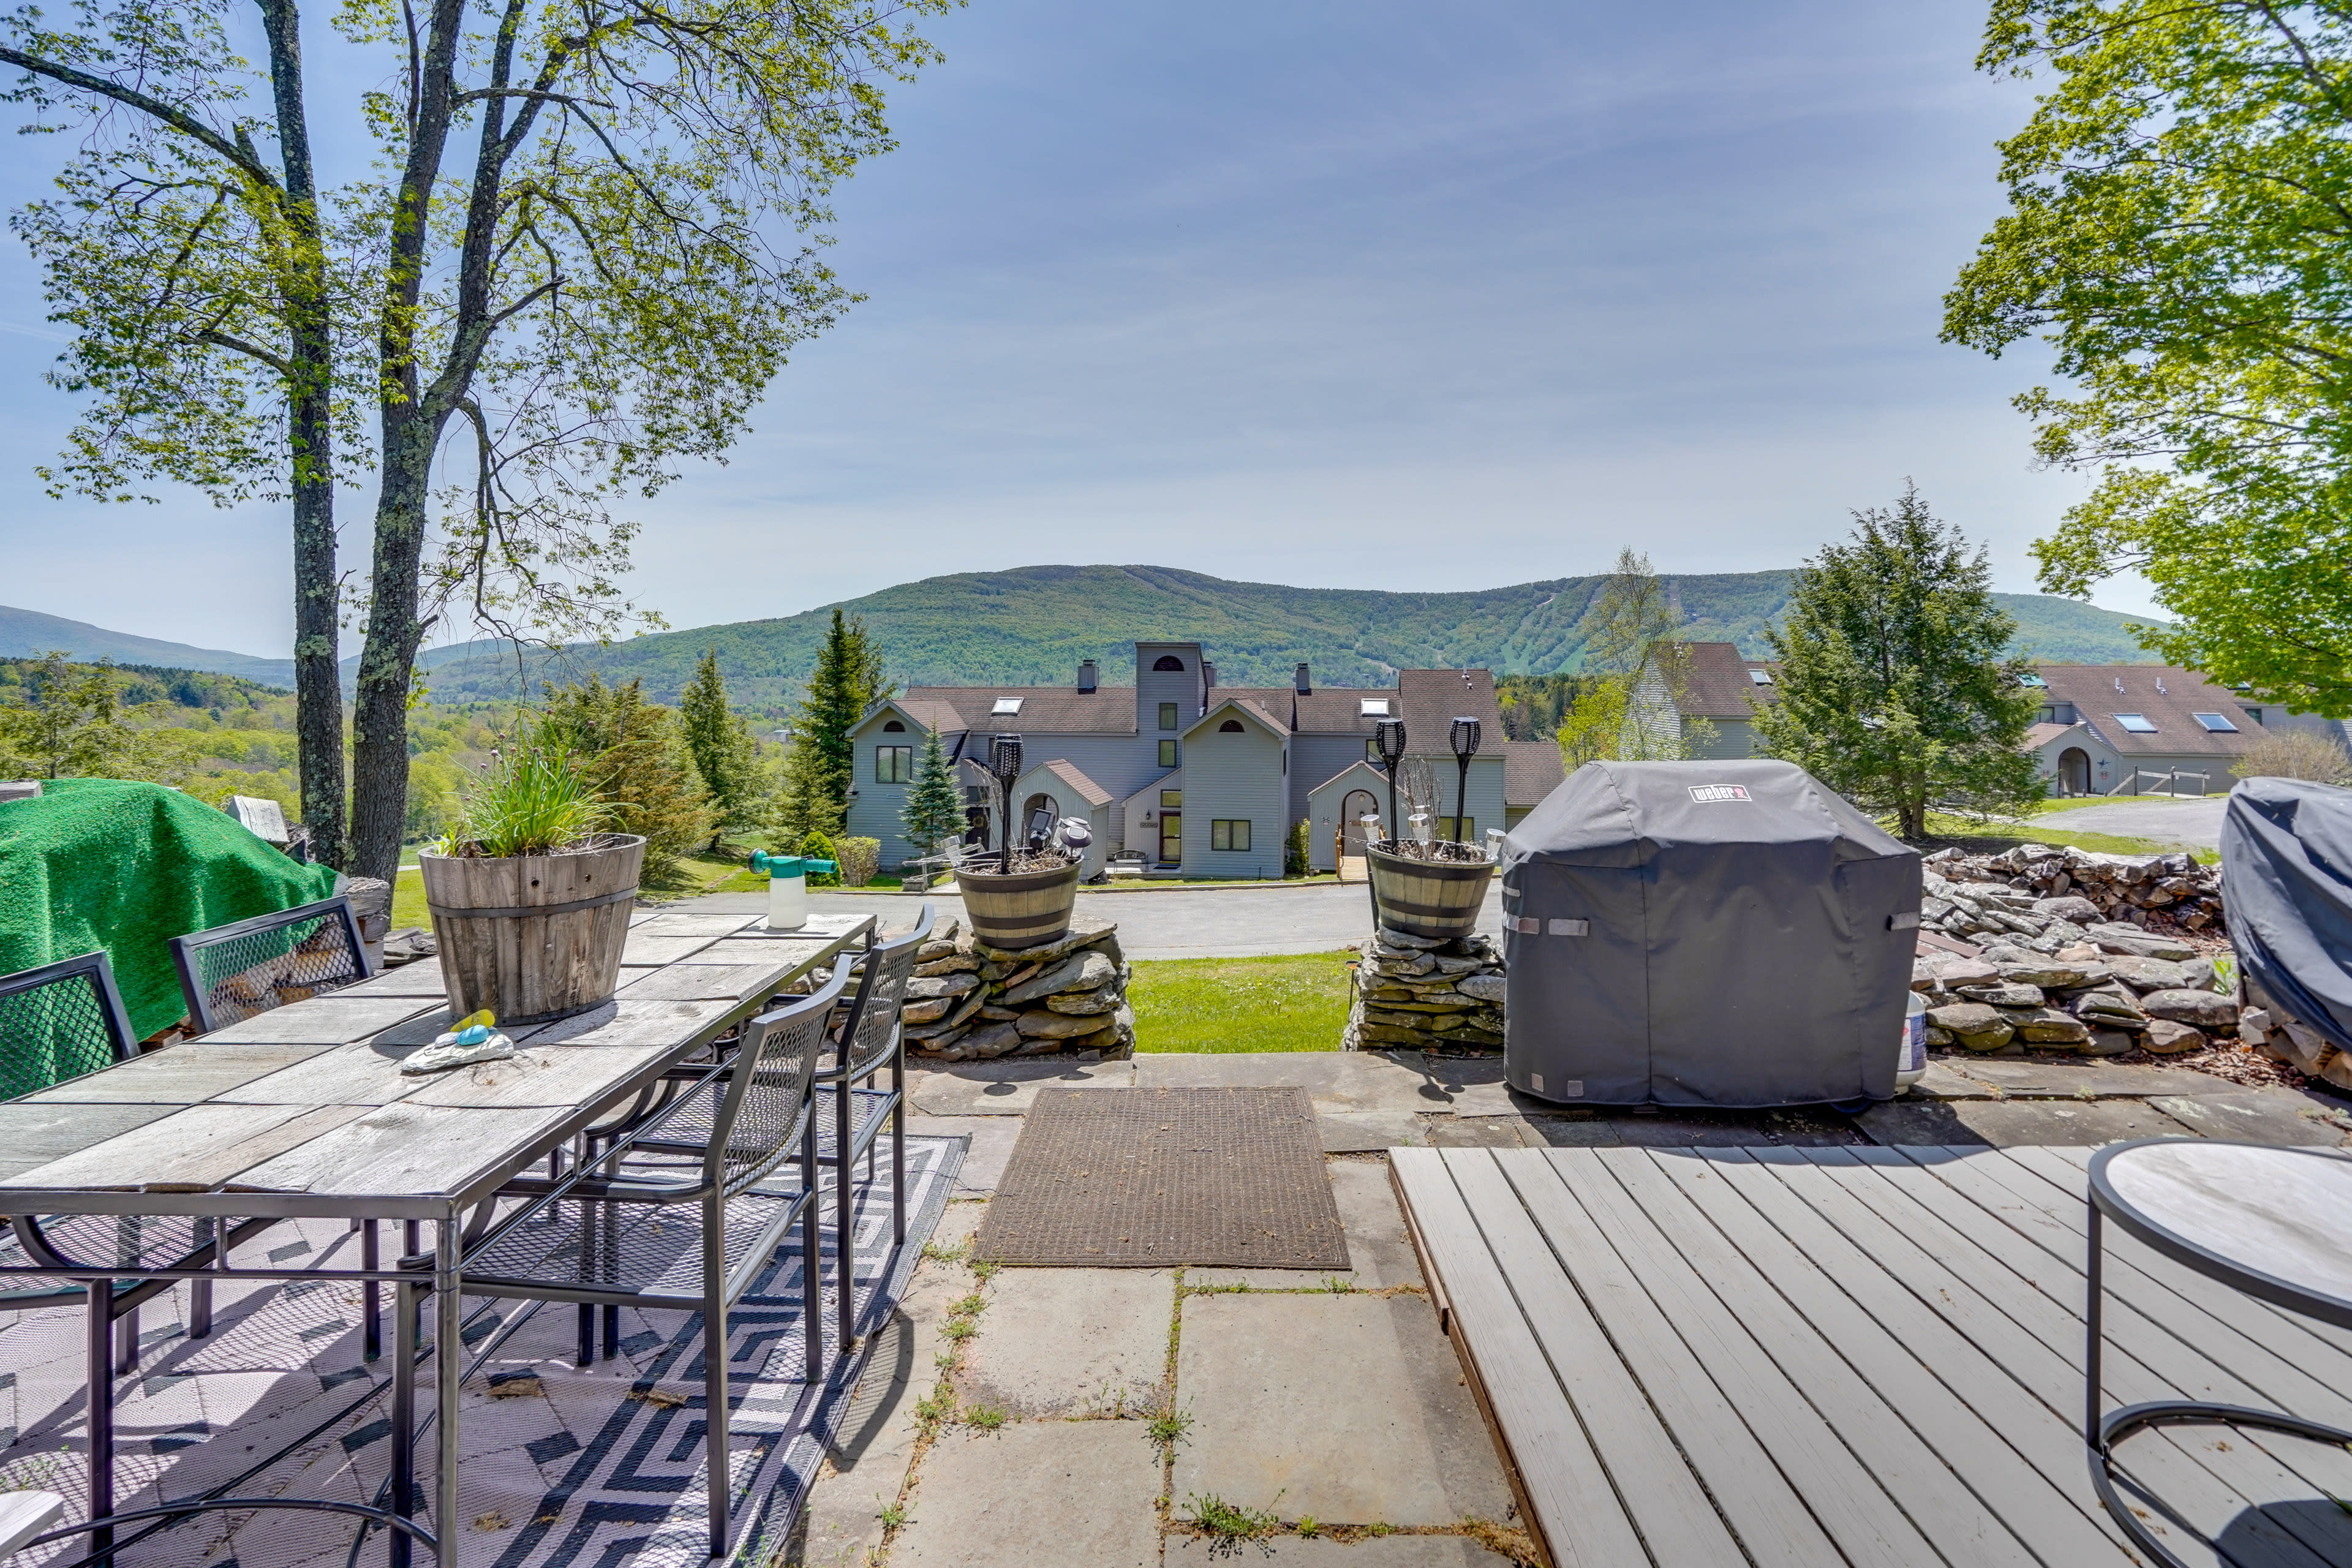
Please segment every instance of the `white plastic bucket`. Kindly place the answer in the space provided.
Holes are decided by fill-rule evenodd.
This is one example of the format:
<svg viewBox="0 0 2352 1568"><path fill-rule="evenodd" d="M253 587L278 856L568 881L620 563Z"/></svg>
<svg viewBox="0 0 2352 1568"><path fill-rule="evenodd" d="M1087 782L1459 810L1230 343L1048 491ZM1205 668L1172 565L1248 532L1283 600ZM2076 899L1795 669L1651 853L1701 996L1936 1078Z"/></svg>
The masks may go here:
<svg viewBox="0 0 2352 1568"><path fill-rule="evenodd" d="M1925 1001L1916 990L1906 993L1906 1016L1898 1056L1895 1087L1899 1094L1924 1078L1927 1020Z"/></svg>

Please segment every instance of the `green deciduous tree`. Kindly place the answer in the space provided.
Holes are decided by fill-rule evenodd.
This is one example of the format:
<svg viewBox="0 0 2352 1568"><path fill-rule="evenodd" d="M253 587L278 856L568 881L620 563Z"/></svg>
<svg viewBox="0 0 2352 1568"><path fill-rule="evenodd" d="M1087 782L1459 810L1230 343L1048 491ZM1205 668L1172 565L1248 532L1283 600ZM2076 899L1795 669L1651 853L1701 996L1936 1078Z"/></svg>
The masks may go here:
<svg viewBox="0 0 2352 1568"><path fill-rule="evenodd" d="M536 739L565 749L583 761L600 797L614 808L614 831L646 836L646 874L657 879L672 871L677 860L709 840L713 814L674 711L644 701L637 680L609 688L593 673L583 684L547 688Z"/></svg>
<svg viewBox="0 0 2352 1568"><path fill-rule="evenodd" d="M713 848L721 832L756 827L767 805L764 775L748 720L731 714L714 649L706 652L692 680L682 694L679 712L685 741L714 812Z"/></svg>
<svg viewBox="0 0 2352 1568"><path fill-rule="evenodd" d="M1665 761L1685 758L1714 731L1706 720L1681 718L1675 706L1688 684L1687 648L1672 638L1681 621L1672 596L1645 555L1625 546L1587 607L1584 618L1583 674L1573 688L1555 734L1570 770L1593 760Z"/></svg>
<svg viewBox="0 0 2352 1568"><path fill-rule="evenodd" d="M95 122L88 163L43 230L52 303L89 340L94 429L121 427L161 449L114 459L128 471L240 481L286 450L320 480L339 395L373 414L377 477L353 722L352 869L390 878L405 817L406 728L415 658L432 625L458 610L499 632L549 640L608 636L634 616L616 587L635 528L622 509L668 482L681 463L722 455L793 345L829 325L854 299L818 258L827 191L862 159L889 148L881 88L936 57L906 19L945 8L939 0L348 0L333 14L338 79L389 80L352 105L381 155L377 173L324 194L310 185L301 39L292 0L257 0L271 56L266 86L230 48L230 0L87 0L62 31L28 6L0 19L0 59L27 72L17 99ZM247 397L213 419L200 393L217 383ZM126 292L107 267L118 254L152 278ZM289 172L301 142L301 183L257 150L275 142ZM326 423L302 435L307 397ZM328 369L270 343L299 342Z"/></svg>
<svg viewBox="0 0 2352 1568"><path fill-rule="evenodd" d="M938 856L940 846L960 837L964 820L961 794L939 730L935 724L928 730L925 745L901 810L901 826L906 837L924 858Z"/></svg>
<svg viewBox="0 0 2352 1568"><path fill-rule="evenodd" d="M22 680L19 701L0 706L0 776L48 778L104 777L181 784L192 774L196 759L184 741L142 730L129 722L117 691L117 677L110 659L94 666L71 666L62 652L51 652Z"/></svg>
<svg viewBox="0 0 2352 1568"><path fill-rule="evenodd" d="M2071 391L2035 387L2016 401L2037 423L2036 451L2048 463L2101 470L2100 484L2036 550L2045 589L2077 595L2116 571L2140 570L2176 624L2142 632L2147 646L2268 700L2335 716L2352 714L2352 9L2335 0L1995 0L1979 63L1985 70L2049 78L2030 123L2001 145L2010 205L1948 297L1945 337L1996 353L2035 333L2051 342Z"/></svg>
<svg viewBox="0 0 2352 1568"><path fill-rule="evenodd" d="M1760 752L1794 762L1867 811L1894 818L1902 837L1923 837L1929 804L1948 800L1976 811L2010 811L2042 795L2034 760L2021 746L2038 704L2032 689L2020 684L2023 663L2001 657L2016 624L1992 602L1986 553L1969 553L1963 534L1934 519L1916 489L1908 488L1893 508L1857 511L1851 543L1825 545L1800 572L1783 626L1767 632L1778 660L1777 702L1763 707L1755 721Z"/></svg>

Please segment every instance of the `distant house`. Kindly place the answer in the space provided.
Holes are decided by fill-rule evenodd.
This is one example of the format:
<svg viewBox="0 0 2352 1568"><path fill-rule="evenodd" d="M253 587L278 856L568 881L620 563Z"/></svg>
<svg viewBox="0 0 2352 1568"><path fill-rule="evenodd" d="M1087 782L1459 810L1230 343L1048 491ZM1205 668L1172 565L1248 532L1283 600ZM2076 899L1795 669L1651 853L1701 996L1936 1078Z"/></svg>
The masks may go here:
<svg viewBox="0 0 2352 1568"><path fill-rule="evenodd" d="M1668 682L1654 658L1644 669L1635 689L1629 722L1652 730L1654 740L1686 742L1690 756L1705 759L1742 758L1756 754L1755 715L1774 698L1773 667L1766 661L1745 658L1735 644L1725 642L1688 642L1675 645L1682 667L1678 684Z"/></svg>
<svg viewBox="0 0 2352 1568"><path fill-rule="evenodd" d="M1084 660L1071 687L918 687L876 707L853 732L856 773L849 811L849 832L880 840L884 865L901 864L918 852L904 840L900 814L928 728L938 726L965 793L968 842L997 843L997 792L983 765L992 734L1022 735L1024 766L1013 795L1018 826L1038 813L1087 818L1094 828L1088 875L1113 854L1139 853L1159 875L1214 879L1280 878L1286 832L1307 820L1310 865L1331 870L1343 835L1360 843L1362 817L1388 818L1385 776L1370 763L1375 723L1386 717L1405 721L1409 754L1430 758L1450 813L1457 776L1448 738L1454 717L1478 718L1485 744L1469 769L1466 837L1515 821L1560 778L1556 747L1530 742L1551 754L1549 784L1541 761L1507 742L1489 670L1402 670L1393 689L1318 689L1302 663L1288 688L1223 688L1199 642L1139 642L1133 686L1102 686L1096 660Z"/></svg>

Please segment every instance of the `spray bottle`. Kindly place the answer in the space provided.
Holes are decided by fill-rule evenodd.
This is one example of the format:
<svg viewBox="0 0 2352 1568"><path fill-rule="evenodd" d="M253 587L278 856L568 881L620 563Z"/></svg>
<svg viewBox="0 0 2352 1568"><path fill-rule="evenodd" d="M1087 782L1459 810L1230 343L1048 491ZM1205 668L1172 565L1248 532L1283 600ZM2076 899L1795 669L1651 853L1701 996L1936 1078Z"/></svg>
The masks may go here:
<svg viewBox="0 0 2352 1568"><path fill-rule="evenodd" d="M755 850L749 860L751 870L770 877L769 910L766 924L768 930L796 931L805 926L809 915L806 873L830 874L837 869L836 862L807 858L795 855L773 855Z"/></svg>

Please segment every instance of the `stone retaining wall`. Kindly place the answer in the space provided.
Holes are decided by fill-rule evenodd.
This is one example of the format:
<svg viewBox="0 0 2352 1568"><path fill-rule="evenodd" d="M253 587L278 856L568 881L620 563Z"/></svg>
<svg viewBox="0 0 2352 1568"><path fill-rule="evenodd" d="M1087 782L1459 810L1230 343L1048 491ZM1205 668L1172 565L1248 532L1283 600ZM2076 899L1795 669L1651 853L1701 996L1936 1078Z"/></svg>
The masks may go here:
<svg viewBox="0 0 2352 1568"><path fill-rule="evenodd" d="M1483 934L1435 942L1381 930L1356 948L1362 956L1356 969L1349 1018L1343 1031L1342 1049L1401 1047L1428 1049L1501 1048L1504 1037L1505 968L1493 942Z"/></svg>
<svg viewBox="0 0 2352 1568"><path fill-rule="evenodd" d="M1115 923L1078 924L1060 942L1027 950L1003 950L978 941L950 918L940 920L919 953L901 1016L909 1050L946 1062L1071 1050L1126 1056L1134 1047L1134 1017L1126 994L1132 973L1117 942Z"/></svg>

